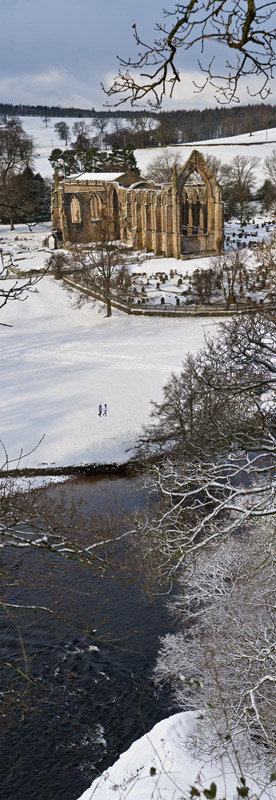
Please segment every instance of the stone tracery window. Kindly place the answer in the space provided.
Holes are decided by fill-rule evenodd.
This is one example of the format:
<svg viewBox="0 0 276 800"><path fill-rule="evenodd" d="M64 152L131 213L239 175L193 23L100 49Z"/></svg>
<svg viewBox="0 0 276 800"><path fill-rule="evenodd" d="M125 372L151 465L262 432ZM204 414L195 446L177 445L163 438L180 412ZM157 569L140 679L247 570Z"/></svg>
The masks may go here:
<svg viewBox="0 0 276 800"><path fill-rule="evenodd" d="M181 212L182 224L182 236L203 234L207 234L207 191L205 183L196 170L189 177L183 187L182 194ZM193 180L190 179L194 176Z"/></svg>
<svg viewBox="0 0 276 800"><path fill-rule="evenodd" d="M81 210L79 201L77 197L73 195L70 205L71 215L71 219L72 223L81 223Z"/></svg>
<svg viewBox="0 0 276 800"><path fill-rule="evenodd" d="M202 184L200 185L204 184L204 180L202 176L198 171L197 169L194 169L190 174L186 182L186 184L198 184L196 185Z"/></svg>
<svg viewBox="0 0 276 800"><path fill-rule="evenodd" d="M97 194L93 193L91 196L90 201L90 213L91 219L99 219L101 215L101 206L102 208L101 200Z"/></svg>

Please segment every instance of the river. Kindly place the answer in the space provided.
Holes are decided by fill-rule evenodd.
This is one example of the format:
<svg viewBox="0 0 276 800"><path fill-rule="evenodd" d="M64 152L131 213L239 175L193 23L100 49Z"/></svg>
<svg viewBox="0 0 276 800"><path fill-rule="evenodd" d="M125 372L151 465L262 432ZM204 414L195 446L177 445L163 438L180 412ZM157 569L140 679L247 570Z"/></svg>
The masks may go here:
<svg viewBox="0 0 276 800"><path fill-rule="evenodd" d="M72 561L65 561L52 554L19 550L5 551L2 566L3 584L8 559L9 577L5 592L5 602L27 604L31 591L32 603L51 606L62 619L50 617L47 613L22 611L18 617L2 615L1 638L2 658L22 668L22 650L19 640L22 636L31 678L29 691L20 698L19 706L7 710L1 736L1 789L4 800L58 800L75 800L97 775L113 762L138 737L172 711L168 691L157 692L151 680L159 640L172 626L163 597L150 600L141 593L139 577L131 564L131 543L129 549L129 568L123 576L115 571L103 574L92 567ZM44 490L49 504L63 491L65 507L73 499L87 518L91 513L105 517L110 513L119 517L123 508L128 513L146 506L147 494L141 478L114 478L69 480L62 490L58 485ZM17 580L17 575L23 571L24 580ZM14 681L14 690L19 688Z"/></svg>

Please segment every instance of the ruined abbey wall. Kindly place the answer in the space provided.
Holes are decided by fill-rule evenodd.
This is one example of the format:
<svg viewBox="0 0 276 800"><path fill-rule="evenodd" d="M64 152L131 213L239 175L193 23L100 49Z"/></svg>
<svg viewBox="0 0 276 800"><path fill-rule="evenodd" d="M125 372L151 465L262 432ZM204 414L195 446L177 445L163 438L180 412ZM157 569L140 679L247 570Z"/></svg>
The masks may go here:
<svg viewBox="0 0 276 800"><path fill-rule="evenodd" d="M68 178L61 182L56 181L52 194L52 224L57 233L60 245L66 242L85 243L95 240L95 232L98 221L104 219L111 221L115 238L127 243L134 248L153 252L157 255L179 258L192 253L219 252L223 247L223 207L220 187L199 152L193 151L190 157L178 174L174 171L172 183L160 185L145 179L135 179L127 173L113 176L101 174Z"/></svg>

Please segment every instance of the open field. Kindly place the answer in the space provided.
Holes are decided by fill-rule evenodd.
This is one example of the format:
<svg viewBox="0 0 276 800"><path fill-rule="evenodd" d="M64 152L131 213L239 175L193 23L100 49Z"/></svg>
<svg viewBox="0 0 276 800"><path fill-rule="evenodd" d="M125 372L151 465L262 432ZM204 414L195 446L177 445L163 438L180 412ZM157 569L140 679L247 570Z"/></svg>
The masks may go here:
<svg viewBox="0 0 276 800"><path fill-rule="evenodd" d="M205 330L211 331L215 326L211 320L130 318L115 310L109 321L98 305L76 309L65 290L51 278L43 278L36 291L23 303L10 303L1 313L1 321L14 327L2 327L1 368L4 377L1 398L2 415L1 436L11 461L34 447L44 433L45 437L38 448L22 462L22 466L66 466L77 464L123 462L129 458L136 440L150 416L150 400L161 400L162 389L172 370L179 370L187 351L196 352L203 342ZM169 150L181 149L184 163L194 146L205 153L210 151L223 160L231 160L237 152L260 157L259 180L263 180L261 160L276 147L276 128L254 134L216 142L184 145ZM2 246L11 251L18 268L43 266L47 254L41 245L48 228L47 224L38 227L31 233L22 225L12 233L3 225L0 231ZM48 158L52 147L60 144L54 132L55 119L50 120L47 129L40 118L23 118L24 128L35 137L37 148L36 168L44 175L52 176ZM171 268L191 273L194 269L208 267L209 259L195 259L188 262L179 262L173 259L152 259L141 269L149 274L161 270L168 274ZM138 164L143 170L159 149L137 151ZM100 402L109 404L108 418L98 418L97 409ZM168 285L164 287L169 298L172 287ZM174 284L178 282L173 278L172 294L177 294ZM260 224L256 237L260 237L263 232ZM153 284L153 290L159 303L160 297Z"/></svg>
<svg viewBox="0 0 276 800"><path fill-rule="evenodd" d="M45 276L25 302L9 303L1 312L1 322L14 327L1 327L1 371L2 375L1 410L1 435L10 459L17 459L21 451L26 452L33 448L45 433L45 438L38 448L20 464L24 467L66 466L76 464L123 462L131 456L129 451L150 415L150 400L161 400L162 389L172 370L179 370L187 351L196 352L203 342L205 330L212 331L212 320L131 318L117 311L107 320L98 303L93 308L89 303L80 309L74 308L67 292L52 278ZM108 404L108 418L99 418L97 413L99 402ZM25 236L34 237L35 247L45 234L44 229ZM16 230L8 239L19 235Z"/></svg>

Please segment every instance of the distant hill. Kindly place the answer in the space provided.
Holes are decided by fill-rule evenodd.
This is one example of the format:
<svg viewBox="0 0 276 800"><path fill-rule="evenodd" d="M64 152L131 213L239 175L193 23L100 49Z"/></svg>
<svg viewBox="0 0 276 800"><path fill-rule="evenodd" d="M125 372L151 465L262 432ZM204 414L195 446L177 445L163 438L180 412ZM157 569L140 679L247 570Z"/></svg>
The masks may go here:
<svg viewBox="0 0 276 800"><path fill-rule="evenodd" d="M187 109L183 108L155 113L149 110L107 109L96 111L93 107L89 109L55 106L0 103L0 117L20 116L58 118L90 118L105 117L110 120L118 118L133 120L140 117L154 118L163 128L167 128L165 144L181 142L191 142L235 136L254 131L276 127L276 105L264 103L241 105L237 104L232 107L218 105L214 107L202 109Z"/></svg>
<svg viewBox="0 0 276 800"><path fill-rule="evenodd" d="M233 136L238 136L242 134L264 129L276 127L276 106L264 103L241 105L237 104L232 107L217 105L216 107L206 108L202 110L196 109L189 110L181 109L173 111L165 112L161 115L168 120L171 126L178 129L181 134L181 141L197 141L215 138L215 139Z"/></svg>
<svg viewBox="0 0 276 800"><path fill-rule="evenodd" d="M0 103L0 116L18 116L22 117L27 116L41 117L78 118L106 117L109 118L145 116L153 117L158 115L153 112L148 112L137 110L133 111L129 110L117 110L113 111L106 109L97 112L93 107L89 109L85 109L69 107L38 105L15 104L9 103Z"/></svg>

